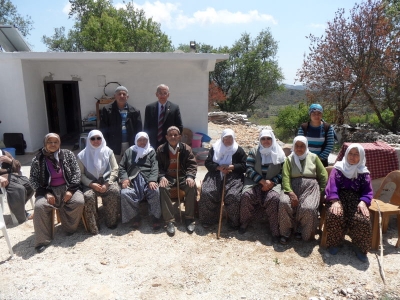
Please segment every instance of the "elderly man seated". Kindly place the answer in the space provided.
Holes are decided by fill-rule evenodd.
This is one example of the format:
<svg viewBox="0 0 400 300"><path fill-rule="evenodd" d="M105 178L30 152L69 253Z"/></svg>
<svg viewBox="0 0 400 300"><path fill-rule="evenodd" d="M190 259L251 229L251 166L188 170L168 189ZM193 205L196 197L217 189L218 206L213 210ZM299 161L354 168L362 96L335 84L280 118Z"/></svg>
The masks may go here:
<svg viewBox="0 0 400 300"><path fill-rule="evenodd" d="M197 172L197 162L190 146L180 142L181 136L180 130L176 126L170 126L167 130L166 138L167 142L159 146L157 150L157 156L159 171L159 183L162 212L163 217L167 225L167 233L172 237L175 233L173 204L171 200L171 196L170 192L171 188L179 185L179 188L185 192L185 222L188 233L193 233L195 227L194 216L196 196L196 188L195 179ZM179 184L176 183L178 178Z"/></svg>

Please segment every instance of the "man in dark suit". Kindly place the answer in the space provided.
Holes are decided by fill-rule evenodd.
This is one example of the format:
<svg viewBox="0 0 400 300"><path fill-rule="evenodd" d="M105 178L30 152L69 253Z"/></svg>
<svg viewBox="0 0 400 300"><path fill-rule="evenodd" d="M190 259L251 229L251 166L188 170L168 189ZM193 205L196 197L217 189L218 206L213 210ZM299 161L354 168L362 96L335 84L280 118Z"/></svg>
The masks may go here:
<svg viewBox="0 0 400 300"><path fill-rule="evenodd" d="M158 101L147 105L145 111L144 127L144 131L149 135L150 141L151 146L156 149L162 144L167 143L166 137L167 133L167 129L172 126L178 127L181 133L183 131L183 127L181 117L179 106L169 101L167 101L169 96L169 87L161 83L157 88L156 95Z"/></svg>
<svg viewBox="0 0 400 300"><path fill-rule="evenodd" d="M118 86L114 93L115 100L113 103L109 104L102 109L101 113L100 128L107 143L107 146L112 149L118 163L121 159L126 149L135 144L135 137L137 133L142 131L142 123L140 111L127 103L129 96L127 88L123 86Z"/></svg>

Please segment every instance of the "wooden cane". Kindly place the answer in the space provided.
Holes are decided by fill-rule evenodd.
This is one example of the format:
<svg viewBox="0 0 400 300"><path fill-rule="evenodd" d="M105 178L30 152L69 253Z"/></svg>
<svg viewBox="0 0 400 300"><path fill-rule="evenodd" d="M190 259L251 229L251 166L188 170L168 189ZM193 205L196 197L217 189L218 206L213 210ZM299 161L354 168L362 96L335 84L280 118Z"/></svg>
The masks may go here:
<svg viewBox="0 0 400 300"><path fill-rule="evenodd" d="M178 203L179 207L178 208L180 217L180 221L182 224L181 208L180 195L180 191L179 184L180 186L179 179L179 148L177 148L177 187Z"/></svg>
<svg viewBox="0 0 400 300"><path fill-rule="evenodd" d="M221 226L222 220L222 213L224 202L225 190L226 178L226 174L224 174L223 187L222 195L221 200L220 211L219 222L218 226L217 239L219 239L220 235Z"/></svg>

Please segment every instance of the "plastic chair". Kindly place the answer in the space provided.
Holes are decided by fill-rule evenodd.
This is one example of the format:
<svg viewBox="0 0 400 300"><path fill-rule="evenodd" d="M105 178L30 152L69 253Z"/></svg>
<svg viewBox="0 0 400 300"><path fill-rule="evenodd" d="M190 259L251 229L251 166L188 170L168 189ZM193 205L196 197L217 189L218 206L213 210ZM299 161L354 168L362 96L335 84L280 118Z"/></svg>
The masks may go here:
<svg viewBox="0 0 400 300"><path fill-rule="evenodd" d="M400 237L400 171L398 170L390 173L386 176L384 180L375 194L370 207L368 208L371 212L373 217L372 240L372 249L377 250L379 246L380 242L379 217L379 209L382 216L382 233L385 233L387 231L389 220L391 215L397 215L397 220L398 234ZM395 184L396 187L388 203L378 200L384 190L386 185L391 182ZM396 248L400 246L400 240L399 237L396 244Z"/></svg>
<svg viewBox="0 0 400 300"><path fill-rule="evenodd" d="M2 210L4 213L4 199L8 203L7 199L7 195L6 191L4 187L1 187L0 201ZM18 225L19 223L17 219L13 213L12 214L11 209L9 209L13 225ZM30 200L32 208L33 209L34 209L34 205L33 196L28 200Z"/></svg>
<svg viewBox="0 0 400 300"><path fill-rule="evenodd" d="M60 214L58 209L54 207L52 210L51 221L52 219L51 237L53 239L54 239L55 227L57 224L61 223L61 221ZM81 218L86 231L88 231L88 228L86 220L84 216L84 214L82 214Z"/></svg>
<svg viewBox="0 0 400 300"><path fill-rule="evenodd" d="M2 231L7 243L9 250L10 255L12 256L14 255L11 244L7 231L7 230L4 219L3 215L3 211L1 207L0 210L0 228ZM2 204L1 206L3 206Z"/></svg>

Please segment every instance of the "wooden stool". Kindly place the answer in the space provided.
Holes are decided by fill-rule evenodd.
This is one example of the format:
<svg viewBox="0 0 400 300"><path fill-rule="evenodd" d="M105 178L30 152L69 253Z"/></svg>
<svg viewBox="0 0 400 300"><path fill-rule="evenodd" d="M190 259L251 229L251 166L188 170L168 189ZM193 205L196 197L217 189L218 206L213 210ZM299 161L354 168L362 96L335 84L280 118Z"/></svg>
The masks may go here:
<svg viewBox="0 0 400 300"><path fill-rule="evenodd" d="M400 235L400 207L389 203L386 203L380 200L373 199L370 207L369 208L373 217L372 236L372 247L371 245L372 250L378 250L380 242L379 218L379 210L380 210L382 217L382 221L384 224L383 220L388 219L390 215L397 215L397 219L398 235ZM386 232L387 226L383 228L382 233ZM398 240L395 247L399 247L399 243L400 239ZM379 205L379 209L378 208L377 201Z"/></svg>

